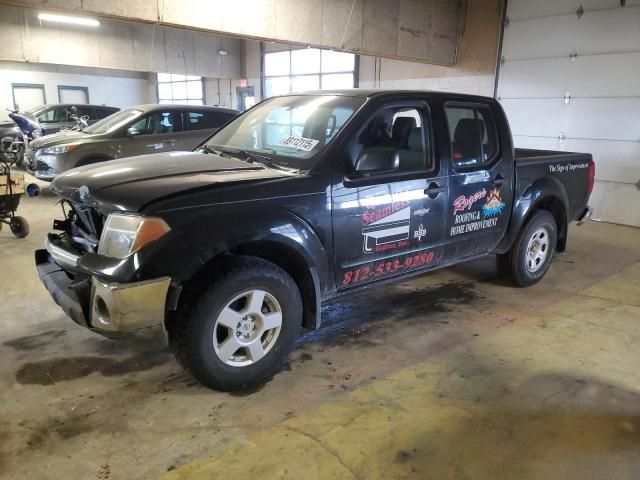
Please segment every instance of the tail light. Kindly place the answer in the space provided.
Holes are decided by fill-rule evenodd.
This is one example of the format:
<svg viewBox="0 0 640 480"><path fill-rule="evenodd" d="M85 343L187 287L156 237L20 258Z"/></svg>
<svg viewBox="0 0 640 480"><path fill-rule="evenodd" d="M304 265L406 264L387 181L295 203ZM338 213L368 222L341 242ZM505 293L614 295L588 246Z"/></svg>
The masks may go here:
<svg viewBox="0 0 640 480"><path fill-rule="evenodd" d="M591 194L593 190L595 179L595 162L592 160L589 161L588 172L588 193Z"/></svg>

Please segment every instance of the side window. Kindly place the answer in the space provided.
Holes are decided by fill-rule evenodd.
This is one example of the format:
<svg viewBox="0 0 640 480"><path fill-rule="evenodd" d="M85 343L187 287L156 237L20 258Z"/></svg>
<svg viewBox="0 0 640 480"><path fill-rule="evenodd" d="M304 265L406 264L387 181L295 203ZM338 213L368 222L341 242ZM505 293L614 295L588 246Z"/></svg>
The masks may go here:
<svg viewBox="0 0 640 480"><path fill-rule="evenodd" d="M93 108L85 106L77 106L77 115L80 117L86 116L90 119L94 118L94 112Z"/></svg>
<svg viewBox="0 0 640 480"><path fill-rule="evenodd" d="M482 166L491 162L497 154L497 136L492 114L487 107L447 105L445 107L448 123L454 167L463 168Z"/></svg>
<svg viewBox="0 0 640 480"><path fill-rule="evenodd" d="M37 121L41 123L50 123L54 121L55 115L55 110L52 108L48 108L50 109L47 109L43 112L37 117Z"/></svg>
<svg viewBox="0 0 640 480"><path fill-rule="evenodd" d="M414 171L429 169L433 167L430 144L430 125L428 113L425 109L405 106L380 109L361 131L356 140L349 148L352 164L356 171L362 172L379 170Z"/></svg>
<svg viewBox="0 0 640 480"><path fill-rule="evenodd" d="M129 127L138 131L140 135L161 134L168 134L180 131L181 130L177 112L173 111L160 111L150 113Z"/></svg>
<svg viewBox="0 0 640 480"><path fill-rule="evenodd" d="M205 111L187 111L185 114L185 130L192 130L213 129L218 128L227 122L228 117L222 113Z"/></svg>

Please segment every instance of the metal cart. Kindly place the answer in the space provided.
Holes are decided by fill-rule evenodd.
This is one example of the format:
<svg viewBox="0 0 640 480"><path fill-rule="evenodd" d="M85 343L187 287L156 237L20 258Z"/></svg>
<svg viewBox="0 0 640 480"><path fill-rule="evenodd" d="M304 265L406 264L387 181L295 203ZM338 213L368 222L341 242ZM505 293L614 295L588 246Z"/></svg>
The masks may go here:
<svg viewBox="0 0 640 480"><path fill-rule="evenodd" d="M27 236L29 232L29 225L26 219L23 217L15 215L17 209L19 204L21 195L25 192L24 176L21 174L12 174L9 164L0 160L0 231L5 223L9 225L12 233L18 238L23 238Z"/></svg>

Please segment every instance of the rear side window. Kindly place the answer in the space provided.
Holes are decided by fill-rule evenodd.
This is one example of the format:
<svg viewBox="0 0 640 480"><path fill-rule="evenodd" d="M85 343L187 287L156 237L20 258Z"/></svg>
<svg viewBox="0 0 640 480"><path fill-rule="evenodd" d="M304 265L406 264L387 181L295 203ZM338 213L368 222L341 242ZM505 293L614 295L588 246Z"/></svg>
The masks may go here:
<svg viewBox="0 0 640 480"><path fill-rule="evenodd" d="M187 111L185 114L185 130L193 130L212 129L220 127L233 117L230 115L218 112L192 111Z"/></svg>
<svg viewBox="0 0 640 480"><path fill-rule="evenodd" d="M497 134L493 117L489 108L482 106L470 106L448 105L445 108L448 123L454 167L461 168L471 168L485 165L492 162L498 153L497 144Z"/></svg>
<svg viewBox="0 0 640 480"><path fill-rule="evenodd" d="M105 118L119 110L116 109L108 108L95 107L94 117L91 118L96 120Z"/></svg>

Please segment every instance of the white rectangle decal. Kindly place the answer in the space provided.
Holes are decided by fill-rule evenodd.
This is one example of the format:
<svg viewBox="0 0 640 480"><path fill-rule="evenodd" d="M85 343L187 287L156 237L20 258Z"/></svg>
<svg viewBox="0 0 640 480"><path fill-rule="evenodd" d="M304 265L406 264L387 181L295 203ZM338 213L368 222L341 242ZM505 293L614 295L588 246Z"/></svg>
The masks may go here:
<svg viewBox="0 0 640 480"><path fill-rule="evenodd" d="M293 136L288 136L281 139L278 143L281 145L294 148L305 151L312 151L319 142L318 140L301 137Z"/></svg>

